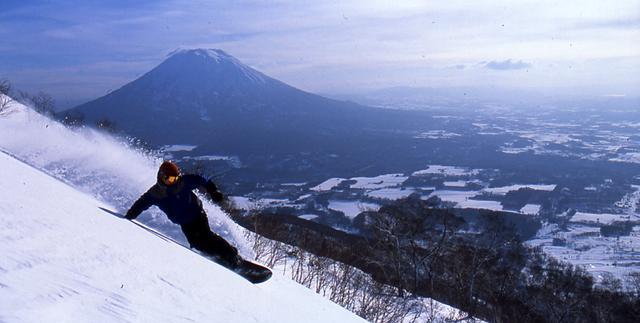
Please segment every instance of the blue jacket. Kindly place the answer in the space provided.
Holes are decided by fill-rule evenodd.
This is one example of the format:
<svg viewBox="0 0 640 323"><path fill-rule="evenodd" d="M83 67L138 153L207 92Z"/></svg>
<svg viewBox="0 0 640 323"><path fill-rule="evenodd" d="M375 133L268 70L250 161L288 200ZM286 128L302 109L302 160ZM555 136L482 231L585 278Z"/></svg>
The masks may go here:
<svg viewBox="0 0 640 323"><path fill-rule="evenodd" d="M168 186L159 181L154 185L135 202L128 211L126 215L126 219L134 219L141 213L153 205L158 206L168 217L172 222L181 225L189 223L206 214L203 209L201 200L193 193L193 190L198 188L205 189L216 203L222 201L222 195L213 182L198 175L181 175L175 184Z"/></svg>

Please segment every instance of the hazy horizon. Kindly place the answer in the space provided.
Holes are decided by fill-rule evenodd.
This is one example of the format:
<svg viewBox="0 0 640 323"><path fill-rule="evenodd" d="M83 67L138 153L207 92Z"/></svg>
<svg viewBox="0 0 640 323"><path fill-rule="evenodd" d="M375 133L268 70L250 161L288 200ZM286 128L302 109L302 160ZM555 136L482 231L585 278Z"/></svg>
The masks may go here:
<svg viewBox="0 0 640 323"><path fill-rule="evenodd" d="M293 86L314 93L358 93L392 87L510 89L554 95L640 96L640 3L636 1L601 2L597 1L523 1L516 4L508 1L454 2L409 1L399 4L388 1L371 1L364 5L356 1L303 3L283 1L203 2L185 2L169 0L146 3L116 1L105 4L94 1L17 1L9 0L0 14L0 78L7 78L19 89L33 92L44 91L53 95L59 106L68 107L102 96L137 78L162 62L167 54L178 48L220 48L260 71Z"/></svg>

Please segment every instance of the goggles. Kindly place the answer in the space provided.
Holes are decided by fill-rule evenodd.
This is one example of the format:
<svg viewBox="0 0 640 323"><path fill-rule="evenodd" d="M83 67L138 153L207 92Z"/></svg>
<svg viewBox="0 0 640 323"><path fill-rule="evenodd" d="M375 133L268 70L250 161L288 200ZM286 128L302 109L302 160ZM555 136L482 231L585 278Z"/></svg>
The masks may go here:
<svg viewBox="0 0 640 323"><path fill-rule="evenodd" d="M164 179L164 183L168 185L172 185L176 183L179 177L180 176L165 176Z"/></svg>

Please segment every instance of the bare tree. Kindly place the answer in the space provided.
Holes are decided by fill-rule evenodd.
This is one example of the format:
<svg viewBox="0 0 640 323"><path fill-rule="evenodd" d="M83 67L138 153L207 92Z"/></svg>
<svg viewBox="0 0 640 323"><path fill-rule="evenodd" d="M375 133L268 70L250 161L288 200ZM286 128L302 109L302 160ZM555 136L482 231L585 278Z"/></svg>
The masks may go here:
<svg viewBox="0 0 640 323"><path fill-rule="evenodd" d="M244 235L252 242L257 259L270 266L279 268L283 275L289 276L298 283L315 290L319 294L331 300L341 306L372 322L380 323L395 322L439 322L443 321L442 313L438 313L437 306L433 302L429 303L423 298L412 296L398 296L397 287L388 285L375 281L371 276L360 270L346 264L312 254L295 247L254 234L247 231Z"/></svg>
<svg viewBox="0 0 640 323"><path fill-rule="evenodd" d="M0 93L7 95L10 91L11 89L11 85L9 81L5 79L0 79Z"/></svg>
<svg viewBox="0 0 640 323"><path fill-rule="evenodd" d="M11 89L11 85L9 81L5 79L0 79L0 115L3 115L7 113L10 105L13 101L13 99L9 96Z"/></svg>
<svg viewBox="0 0 640 323"><path fill-rule="evenodd" d="M39 93L31 97L31 101L35 110L39 113L45 115L52 115L55 110L55 102L53 98L49 95L43 92L39 92Z"/></svg>
<svg viewBox="0 0 640 323"><path fill-rule="evenodd" d="M640 297L640 272L632 272L626 275L627 286L628 292L636 297Z"/></svg>

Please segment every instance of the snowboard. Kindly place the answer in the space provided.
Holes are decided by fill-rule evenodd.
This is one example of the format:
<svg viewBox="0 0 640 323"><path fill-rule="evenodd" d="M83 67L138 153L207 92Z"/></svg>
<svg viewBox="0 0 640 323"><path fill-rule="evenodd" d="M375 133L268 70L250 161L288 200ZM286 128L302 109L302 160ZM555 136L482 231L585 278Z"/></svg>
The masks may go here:
<svg viewBox="0 0 640 323"><path fill-rule="evenodd" d="M252 283L256 284L261 283L268 280L272 276L272 272L269 268L245 259L242 259L239 266L231 266L226 262L204 254L198 251L195 251L198 253L225 267L230 270L241 276Z"/></svg>
<svg viewBox="0 0 640 323"><path fill-rule="evenodd" d="M269 268L254 262L244 259L242 259L240 266L230 266L227 262L223 261L217 257L205 254L197 250L191 248L160 232L137 221L133 220L131 222L136 225L149 232L170 243L178 244L192 252L196 253L232 271L254 284L256 284L264 282L271 278L272 272ZM100 207L100 209L114 216L125 219L124 215L118 213L105 208Z"/></svg>
<svg viewBox="0 0 640 323"><path fill-rule="evenodd" d="M272 271L268 268L259 264L243 259L241 265L237 268L232 270L242 277L255 284L261 283L266 281L272 277Z"/></svg>

